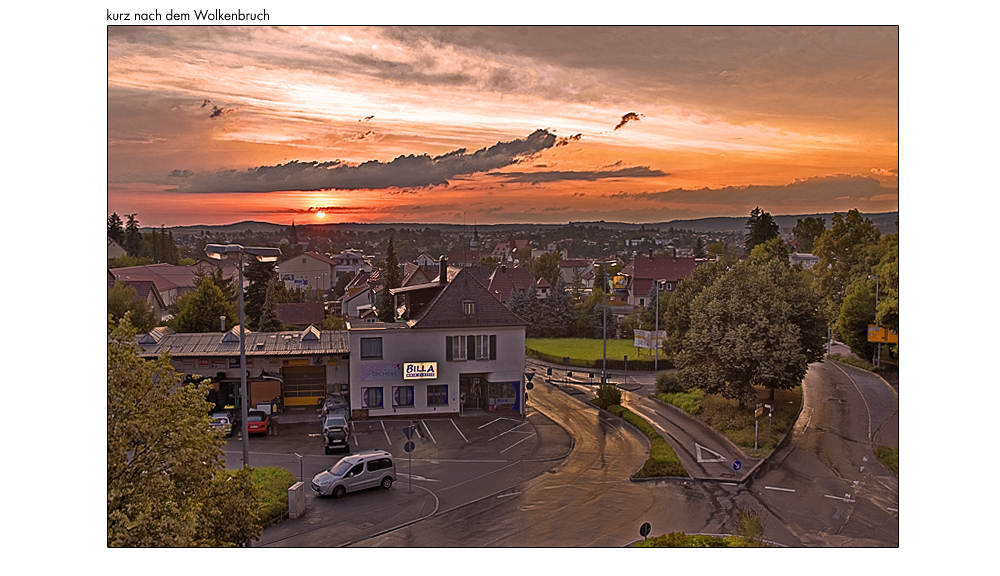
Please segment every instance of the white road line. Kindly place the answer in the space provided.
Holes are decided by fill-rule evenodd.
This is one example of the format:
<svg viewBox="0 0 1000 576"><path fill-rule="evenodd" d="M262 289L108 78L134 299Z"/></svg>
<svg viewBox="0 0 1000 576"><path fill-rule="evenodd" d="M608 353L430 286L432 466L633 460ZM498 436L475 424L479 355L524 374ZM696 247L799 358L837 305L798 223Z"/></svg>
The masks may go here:
<svg viewBox="0 0 1000 576"><path fill-rule="evenodd" d="M514 492L516 493L511 493L499 495L498 494L497 498L504 498L517 495L522 494L522 492Z"/></svg>
<svg viewBox="0 0 1000 576"><path fill-rule="evenodd" d="M501 420L503 420L503 418L498 418L490 422L480 426L478 429L481 429L492 424L497 422Z"/></svg>
<svg viewBox="0 0 1000 576"><path fill-rule="evenodd" d="M888 512L889 511L896 512L898 513L900 511L896 508L887 507Z"/></svg>
<svg viewBox="0 0 1000 576"><path fill-rule="evenodd" d="M392 445L392 443L384 424L384 421L380 421L380 422L382 426L383 432L385 435L389 444Z"/></svg>
<svg viewBox="0 0 1000 576"><path fill-rule="evenodd" d="M849 378L855 388L865 404L869 422L868 431L868 439L872 440L872 421L871 412L866 399L864 395L851 375L834 361L834 365Z"/></svg>
<svg viewBox="0 0 1000 576"><path fill-rule="evenodd" d="M824 495L825 497L839 500L851 503L856 502L856 500L845 497L841 497L829 495Z"/></svg>
<svg viewBox="0 0 1000 576"><path fill-rule="evenodd" d="M436 440L430 430L425 421L421 420L420 422L422 423L427 433L430 437L432 441L432 442L436 444Z"/></svg>
<svg viewBox="0 0 1000 576"><path fill-rule="evenodd" d="M525 422L506 431L501 433L494 437L489 439L488 441L491 441L496 439L504 435L517 429L518 428L527 424L527 422Z"/></svg>
<svg viewBox="0 0 1000 576"><path fill-rule="evenodd" d="M455 428L461 436L462 436L466 443L469 443L469 440L466 438L453 419L449 419L452 423Z"/></svg>
<svg viewBox="0 0 1000 576"><path fill-rule="evenodd" d="M506 451L527 440L531 438L537 434L533 434L530 436L528 436L519 441L504 449L500 451L501 454Z"/></svg>
<svg viewBox="0 0 1000 576"><path fill-rule="evenodd" d="M570 487L572 485L566 484L564 485L552 486L543 488L543 490L557 489L560 488Z"/></svg>
<svg viewBox="0 0 1000 576"><path fill-rule="evenodd" d="M390 538L391 537L387 536L378 541L372 546L374 547L378 547L382 544L390 539Z"/></svg>
<svg viewBox="0 0 1000 576"><path fill-rule="evenodd" d="M765 486L765 489L778 491L791 492L795 492L795 490L793 489L778 487L769 486Z"/></svg>

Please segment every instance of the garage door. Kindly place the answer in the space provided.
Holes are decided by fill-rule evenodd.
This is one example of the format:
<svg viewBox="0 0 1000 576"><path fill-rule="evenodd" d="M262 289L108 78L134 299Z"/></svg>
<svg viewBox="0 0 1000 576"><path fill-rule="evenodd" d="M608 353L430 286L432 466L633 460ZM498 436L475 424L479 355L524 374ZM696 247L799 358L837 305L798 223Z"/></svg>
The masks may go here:
<svg viewBox="0 0 1000 576"><path fill-rule="evenodd" d="M326 385L326 366L298 366L296 367L282 367L282 374L284 381L284 406L315 406L325 397Z"/></svg>

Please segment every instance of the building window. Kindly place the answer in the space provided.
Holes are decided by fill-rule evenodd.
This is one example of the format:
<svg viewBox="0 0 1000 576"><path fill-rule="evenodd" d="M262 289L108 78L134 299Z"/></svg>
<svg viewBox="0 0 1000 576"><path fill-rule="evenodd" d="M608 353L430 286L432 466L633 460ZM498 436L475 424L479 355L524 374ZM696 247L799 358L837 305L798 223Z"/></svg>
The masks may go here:
<svg viewBox="0 0 1000 576"><path fill-rule="evenodd" d="M361 349L360 356L362 360L369 359L380 359L383 357L382 346L382 340L381 336L376 338L361 338Z"/></svg>
<svg viewBox="0 0 1000 576"><path fill-rule="evenodd" d="M463 313L466 315L474 315L476 312L476 303L473 301L463 301Z"/></svg>
<svg viewBox="0 0 1000 576"><path fill-rule="evenodd" d="M362 406L365 408L381 408L383 405L383 391L381 387L375 387L371 388L362 388Z"/></svg>
<svg viewBox="0 0 1000 576"><path fill-rule="evenodd" d="M413 406L414 403L413 386L401 386L397 387L393 387L393 406Z"/></svg>
<svg viewBox="0 0 1000 576"><path fill-rule="evenodd" d="M490 359L490 339L488 335L477 335L475 338L475 358L478 360L486 360Z"/></svg>
<svg viewBox="0 0 1000 576"><path fill-rule="evenodd" d="M301 261L302 264L306 264L306 258L302 258Z"/></svg>
<svg viewBox="0 0 1000 576"><path fill-rule="evenodd" d="M452 360L467 360L467 339L463 336L457 336L452 338Z"/></svg>
<svg viewBox="0 0 1000 576"><path fill-rule="evenodd" d="M429 385L427 388L427 405L448 405L447 385Z"/></svg>

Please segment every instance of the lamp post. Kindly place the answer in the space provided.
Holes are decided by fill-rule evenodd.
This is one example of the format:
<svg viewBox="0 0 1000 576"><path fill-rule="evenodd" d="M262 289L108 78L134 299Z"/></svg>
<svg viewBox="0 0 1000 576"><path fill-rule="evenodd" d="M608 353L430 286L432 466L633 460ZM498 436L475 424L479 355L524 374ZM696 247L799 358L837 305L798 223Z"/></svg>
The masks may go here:
<svg viewBox="0 0 1000 576"><path fill-rule="evenodd" d="M876 293L875 297L876 311L876 319L877 317L877 309L879 297L879 278L875 275L868 275L868 279L874 279L876 282ZM881 341L878 344L878 350L875 363L876 367L880 365L881 347Z"/></svg>
<svg viewBox="0 0 1000 576"><path fill-rule="evenodd" d="M602 301L603 323L603 338L602 373L602 384L607 384L606 367L606 339L607 317L607 298L605 293L605 289L607 285L606 270L606 262L595 262L594 266L599 267L602 271Z"/></svg>
<svg viewBox="0 0 1000 576"><path fill-rule="evenodd" d="M658 333L658 320L659 316L658 307L660 286L662 281L656 279L655 284L656 289L655 293L656 303L656 315L654 323L654 335L653 339L654 345L654 372L658 370L658 351L660 344Z"/></svg>
<svg viewBox="0 0 1000 576"><path fill-rule="evenodd" d="M246 247L236 244L208 244L205 249L208 257L215 259L233 258L237 259L238 277L238 299L240 334L240 376L241 380L240 391L242 443L243 457L243 467L249 466L248 419L248 404L245 344L245 323L243 281L243 268L244 254L249 254L262 262L276 262L281 252L278 248L258 247Z"/></svg>

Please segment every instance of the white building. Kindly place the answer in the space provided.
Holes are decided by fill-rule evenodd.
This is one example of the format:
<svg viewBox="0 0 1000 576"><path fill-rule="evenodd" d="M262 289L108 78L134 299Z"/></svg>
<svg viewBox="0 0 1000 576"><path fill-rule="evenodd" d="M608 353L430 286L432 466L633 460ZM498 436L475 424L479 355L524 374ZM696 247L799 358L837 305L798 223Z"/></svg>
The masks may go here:
<svg viewBox="0 0 1000 576"><path fill-rule="evenodd" d="M432 415L458 415L472 411L501 411L523 413L525 322L509 311L465 270L449 270L442 258L437 282L391 290L403 315L394 323L348 323L350 350L350 401L355 417L410 417Z"/></svg>

